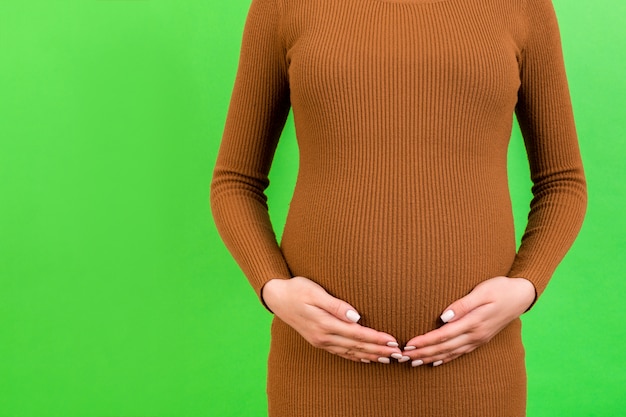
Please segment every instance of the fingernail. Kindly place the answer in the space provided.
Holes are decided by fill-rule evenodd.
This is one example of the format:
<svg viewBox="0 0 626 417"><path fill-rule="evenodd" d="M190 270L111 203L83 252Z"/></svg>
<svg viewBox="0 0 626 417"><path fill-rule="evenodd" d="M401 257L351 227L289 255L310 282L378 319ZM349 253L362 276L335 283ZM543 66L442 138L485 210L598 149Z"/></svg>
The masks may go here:
<svg viewBox="0 0 626 417"><path fill-rule="evenodd" d="M378 358L378 360L379 363L388 364L390 363L390 359L386 357L382 357Z"/></svg>
<svg viewBox="0 0 626 417"><path fill-rule="evenodd" d="M442 360L441 360L439 360L435 362L431 365L434 367L438 366L444 363L443 362Z"/></svg>
<svg viewBox="0 0 626 417"><path fill-rule="evenodd" d="M422 365L424 362L423 361L418 359L419 360L414 360L411 365L414 367L416 367Z"/></svg>
<svg viewBox="0 0 626 417"><path fill-rule="evenodd" d="M406 351L411 351L416 349L416 346L407 346L403 349Z"/></svg>
<svg viewBox="0 0 626 417"><path fill-rule="evenodd" d="M400 363L403 363L409 361L410 359L410 357L408 356L402 356L402 358L398 359L399 364Z"/></svg>
<svg viewBox="0 0 626 417"><path fill-rule="evenodd" d="M455 314L453 310L448 310L440 316L441 320L445 323L446 323L455 317Z"/></svg>
<svg viewBox="0 0 626 417"><path fill-rule="evenodd" d="M398 347L399 345L398 343L394 342L390 341L392 342L388 342L387 345L387 346L392 347Z"/></svg>
<svg viewBox="0 0 626 417"><path fill-rule="evenodd" d="M351 321L355 323L359 321L361 317L356 311L352 310L348 310L346 313L346 317Z"/></svg>
<svg viewBox="0 0 626 417"><path fill-rule="evenodd" d="M402 359L403 355L399 353L395 353L391 355L391 357L398 360Z"/></svg>
<svg viewBox="0 0 626 417"><path fill-rule="evenodd" d="M366 363L371 363L371 361L367 359L362 358L361 361L361 362Z"/></svg>

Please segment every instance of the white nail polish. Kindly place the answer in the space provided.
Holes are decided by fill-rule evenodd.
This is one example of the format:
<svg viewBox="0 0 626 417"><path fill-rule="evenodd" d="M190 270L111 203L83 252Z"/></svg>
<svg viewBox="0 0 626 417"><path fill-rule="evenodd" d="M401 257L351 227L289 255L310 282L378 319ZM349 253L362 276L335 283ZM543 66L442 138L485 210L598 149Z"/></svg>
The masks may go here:
<svg viewBox="0 0 626 417"><path fill-rule="evenodd" d="M434 367L438 366L444 363L443 362L442 360L441 360L439 360L435 362L431 365Z"/></svg>
<svg viewBox="0 0 626 417"><path fill-rule="evenodd" d="M390 341L392 342L388 342L387 345L387 346L392 347L398 347L399 345L398 343L394 342Z"/></svg>
<svg viewBox="0 0 626 417"><path fill-rule="evenodd" d="M351 321L355 323L359 321L361 317L356 311L352 310L348 310L346 313L346 317Z"/></svg>
<svg viewBox="0 0 626 417"><path fill-rule="evenodd" d="M363 359L365 358L361 359L361 362L364 363L371 363L371 361L367 359Z"/></svg>
<svg viewBox="0 0 626 417"><path fill-rule="evenodd" d="M395 353L391 355L391 357L398 360L402 359L403 355L399 353Z"/></svg>
<svg viewBox="0 0 626 417"><path fill-rule="evenodd" d="M408 356L402 356L398 361L399 363L403 363L409 361L410 359L410 357Z"/></svg>
<svg viewBox="0 0 626 417"><path fill-rule="evenodd" d="M411 351L416 349L416 347L414 346L405 346L404 350L407 351Z"/></svg>
<svg viewBox="0 0 626 417"><path fill-rule="evenodd" d="M419 366L423 364L423 361L418 359L419 360L414 360L411 365L414 367L415 367Z"/></svg>
<svg viewBox="0 0 626 417"><path fill-rule="evenodd" d="M441 320L445 323L446 323L455 317L455 314L453 310L448 310L440 316Z"/></svg>
<svg viewBox="0 0 626 417"><path fill-rule="evenodd" d="M385 357L380 357L379 359L378 357L378 362L385 364L389 364L390 363L390 359Z"/></svg>

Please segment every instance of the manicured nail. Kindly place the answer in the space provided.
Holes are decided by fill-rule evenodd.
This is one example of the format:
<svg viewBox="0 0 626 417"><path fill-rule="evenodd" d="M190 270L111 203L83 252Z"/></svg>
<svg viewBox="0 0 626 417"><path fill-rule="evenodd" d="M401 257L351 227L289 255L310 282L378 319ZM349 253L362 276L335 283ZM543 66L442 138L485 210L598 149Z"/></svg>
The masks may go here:
<svg viewBox="0 0 626 417"><path fill-rule="evenodd" d="M441 320L445 323L446 323L455 317L455 314L453 310L448 310L440 316Z"/></svg>
<svg viewBox="0 0 626 417"><path fill-rule="evenodd" d="M411 351L416 349L416 347L414 346L405 346L404 350L407 351Z"/></svg>
<svg viewBox="0 0 626 417"><path fill-rule="evenodd" d="M419 360L414 360L411 365L414 367L416 367L422 365L424 362L423 361L418 359Z"/></svg>
<svg viewBox="0 0 626 417"><path fill-rule="evenodd" d="M361 317L356 311L352 310L348 310L346 313L346 317L351 321L355 323L357 323L360 319Z"/></svg>
<svg viewBox="0 0 626 417"><path fill-rule="evenodd" d="M386 357L382 357L378 358L378 360L379 363L388 364L390 363L390 359Z"/></svg>
<svg viewBox="0 0 626 417"><path fill-rule="evenodd" d="M409 361L410 359L410 357L408 356L402 356L398 361L399 363L403 363Z"/></svg>
<svg viewBox="0 0 626 417"><path fill-rule="evenodd" d="M395 353L391 355L391 357L398 360L402 359L403 355L399 353Z"/></svg>
<svg viewBox="0 0 626 417"><path fill-rule="evenodd" d="M361 361L361 362L366 363L371 363L371 361L367 359L362 358Z"/></svg>
<svg viewBox="0 0 626 417"><path fill-rule="evenodd" d="M435 362L431 365L434 367L438 366L444 363L443 362L442 360L441 360L439 360Z"/></svg>
<svg viewBox="0 0 626 417"><path fill-rule="evenodd" d="M387 343L387 346L392 347L398 347L399 345L398 343L391 341Z"/></svg>

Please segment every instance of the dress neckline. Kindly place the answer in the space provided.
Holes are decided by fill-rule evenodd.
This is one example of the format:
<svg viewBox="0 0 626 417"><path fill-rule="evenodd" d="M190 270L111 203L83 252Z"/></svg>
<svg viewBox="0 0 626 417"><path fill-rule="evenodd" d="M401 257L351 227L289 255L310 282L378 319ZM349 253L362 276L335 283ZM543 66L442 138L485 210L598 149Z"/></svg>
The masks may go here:
<svg viewBox="0 0 626 417"><path fill-rule="evenodd" d="M439 3L444 2L449 0L372 0L379 3L388 3L409 4L426 4Z"/></svg>

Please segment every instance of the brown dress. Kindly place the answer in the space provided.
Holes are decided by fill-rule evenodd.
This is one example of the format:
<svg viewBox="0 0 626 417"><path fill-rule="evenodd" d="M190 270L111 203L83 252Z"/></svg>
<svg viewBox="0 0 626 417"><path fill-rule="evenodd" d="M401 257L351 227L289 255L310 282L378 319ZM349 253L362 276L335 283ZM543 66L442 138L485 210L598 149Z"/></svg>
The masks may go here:
<svg viewBox="0 0 626 417"><path fill-rule="evenodd" d="M267 280L302 275L322 285L329 293L354 305L362 315L361 324L393 335L402 343L439 326L438 317L447 305L471 291L480 282L498 275L529 278L540 295L578 232L586 206L586 190L562 56L558 27L551 0L253 0L245 29L239 69L212 185L211 205L219 232L258 294ZM525 416L526 380L520 321L515 320L488 344L441 367L354 363L313 347L278 318L273 319L268 381L269 416L275 417ZM300 154L299 175L280 247L269 222L264 191L275 148L290 107L293 111ZM528 226L517 254L507 176L507 150L515 112L526 142L534 187Z"/></svg>

